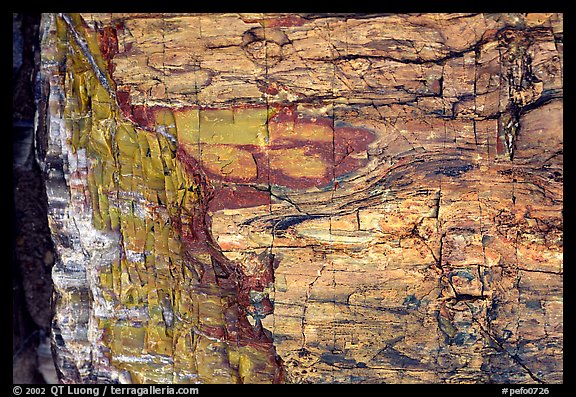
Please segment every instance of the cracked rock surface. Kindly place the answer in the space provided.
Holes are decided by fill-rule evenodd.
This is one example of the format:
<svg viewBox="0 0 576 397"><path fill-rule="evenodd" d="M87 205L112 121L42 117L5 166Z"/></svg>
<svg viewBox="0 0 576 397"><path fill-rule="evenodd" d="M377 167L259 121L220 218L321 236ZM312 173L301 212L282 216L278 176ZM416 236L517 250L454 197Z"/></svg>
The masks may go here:
<svg viewBox="0 0 576 397"><path fill-rule="evenodd" d="M563 16L559 14L63 14L44 14L42 24L42 93L37 154L46 175L50 225L58 256L52 272L56 291L52 333L60 377L64 382L373 383L562 383L563 325Z"/></svg>

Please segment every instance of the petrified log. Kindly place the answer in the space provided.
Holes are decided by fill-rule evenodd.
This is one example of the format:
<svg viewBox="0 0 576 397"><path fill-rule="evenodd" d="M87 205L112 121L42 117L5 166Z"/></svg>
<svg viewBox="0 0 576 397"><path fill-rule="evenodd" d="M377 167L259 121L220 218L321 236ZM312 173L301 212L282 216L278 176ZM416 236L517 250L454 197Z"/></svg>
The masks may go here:
<svg viewBox="0 0 576 397"><path fill-rule="evenodd" d="M324 15L316 14L45 14L43 20L41 87L44 100L38 116L38 156L46 175L50 224L58 255L53 274L55 288L52 336L56 362L62 382L265 382L435 382L562 382L562 142L562 14L525 14Z"/></svg>

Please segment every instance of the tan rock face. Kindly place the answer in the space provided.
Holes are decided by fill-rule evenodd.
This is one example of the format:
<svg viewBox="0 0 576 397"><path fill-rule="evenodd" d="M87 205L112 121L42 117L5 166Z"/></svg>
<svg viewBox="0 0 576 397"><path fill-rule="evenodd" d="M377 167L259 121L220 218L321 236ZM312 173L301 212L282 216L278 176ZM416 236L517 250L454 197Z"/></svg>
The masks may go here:
<svg viewBox="0 0 576 397"><path fill-rule="evenodd" d="M47 169L53 234L61 255L54 276L58 292L55 337L59 360L66 381L94 379L171 382L513 383L562 381L563 234L562 15L552 14L298 15L270 14L86 14L44 17L43 78L49 87ZM83 255L67 248L65 234L85 247ZM72 277L74 265L87 276Z"/></svg>

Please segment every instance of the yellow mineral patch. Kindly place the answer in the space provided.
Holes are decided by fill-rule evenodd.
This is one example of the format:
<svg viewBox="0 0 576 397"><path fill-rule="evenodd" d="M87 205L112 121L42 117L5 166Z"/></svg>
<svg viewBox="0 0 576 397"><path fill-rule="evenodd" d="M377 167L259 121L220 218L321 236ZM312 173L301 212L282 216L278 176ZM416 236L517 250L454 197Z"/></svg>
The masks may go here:
<svg viewBox="0 0 576 397"><path fill-rule="evenodd" d="M186 109L175 111L173 115L175 120L176 128L178 132L178 143L191 147L195 146L199 144L200 118L199 113L200 113L199 109L196 108L192 109ZM188 152L192 154L192 151Z"/></svg>
<svg viewBox="0 0 576 397"><path fill-rule="evenodd" d="M203 379L211 379L212 382L217 383L237 383L238 380L234 373L227 370L230 366L226 343L215 341L211 338L202 335L198 335L196 345L196 356L198 361L204 364L198 367L198 375Z"/></svg>
<svg viewBox="0 0 576 397"><path fill-rule="evenodd" d="M274 150L269 152L271 167L281 172L290 177L296 178L309 177L323 177L328 171L328 165L324 162L322 160L318 154L308 154L305 148L291 148L287 149L280 149Z"/></svg>
<svg viewBox="0 0 576 397"><path fill-rule="evenodd" d="M228 134L230 141L225 143L231 143L239 145L248 144L262 146L267 144L268 138L267 126L268 112L266 108L233 108L233 124L228 127Z"/></svg>
<svg viewBox="0 0 576 397"><path fill-rule="evenodd" d="M174 113L175 122L178 133L178 142L190 148L189 153L193 154L193 147L201 143L208 144L253 145L262 146L267 144L268 138L267 126L268 112L266 108L236 108L232 109L190 109L180 110Z"/></svg>
<svg viewBox="0 0 576 397"><path fill-rule="evenodd" d="M98 194L100 214L105 227L110 229L111 227L111 222L109 210L109 202L108 197L104 194L103 193L101 188L99 188Z"/></svg>
<svg viewBox="0 0 576 397"><path fill-rule="evenodd" d="M176 123L175 117L171 109L163 108L155 111L155 117L156 125L161 128L164 128L166 133L167 133L177 139L177 131L178 131Z"/></svg>
<svg viewBox="0 0 576 397"><path fill-rule="evenodd" d="M172 353L172 337L168 336L166 330L164 322L160 322L155 325L151 324L148 325L147 330L148 330L146 344L146 349L151 353L156 353L162 355L166 355L170 356Z"/></svg>
<svg viewBox="0 0 576 397"><path fill-rule="evenodd" d="M233 132L230 127L234 122L234 113L232 109L202 110L201 108L200 113L200 142L205 143L217 143L224 144L233 142L234 138Z"/></svg>
<svg viewBox="0 0 576 397"><path fill-rule="evenodd" d="M269 359L269 355L265 354L257 348L252 346L244 346L239 349L239 375L243 383L272 383L274 379L274 363Z"/></svg>
<svg viewBox="0 0 576 397"><path fill-rule="evenodd" d="M134 157L139 150L139 146L137 134L131 125L126 123L119 124L116 132L115 141L117 145L119 152L119 156L117 156L121 163L124 163L129 165L132 164Z"/></svg>
<svg viewBox="0 0 576 397"><path fill-rule="evenodd" d="M102 158L112 157L111 138L109 130L103 128L96 124L92 129L90 133L90 138L88 146L91 152L93 152L98 155Z"/></svg>
<svg viewBox="0 0 576 397"><path fill-rule="evenodd" d="M222 177L231 177L243 179L247 179L256 178L257 174L257 166L251 153L233 146L223 145L204 145L202 148L202 165L211 172Z"/></svg>
<svg viewBox="0 0 576 397"><path fill-rule="evenodd" d="M117 323L113 328L115 345L126 354L132 354L140 352L144 347L144 343L146 336L146 329L142 327L136 327L129 325L121 324Z"/></svg>

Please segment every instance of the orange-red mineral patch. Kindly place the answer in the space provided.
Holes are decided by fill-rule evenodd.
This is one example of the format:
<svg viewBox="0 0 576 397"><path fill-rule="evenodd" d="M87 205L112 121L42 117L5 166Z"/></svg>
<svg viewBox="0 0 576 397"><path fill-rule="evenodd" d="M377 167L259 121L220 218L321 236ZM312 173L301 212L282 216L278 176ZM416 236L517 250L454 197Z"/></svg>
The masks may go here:
<svg viewBox="0 0 576 397"><path fill-rule="evenodd" d="M178 139L186 153L199 161L203 170L212 181L251 184L275 185L293 189L320 188L330 184L335 178L354 171L366 165L368 145L374 140L374 134L366 129L333 122L333 118L324 116L314 116L300 112L291 105L268 109L264 107L236 108L229 110L195 108L175 111L176 123L185 128L178 130ZM136 118L145 122L150 121L150 114L134 108Z"/></svg>

